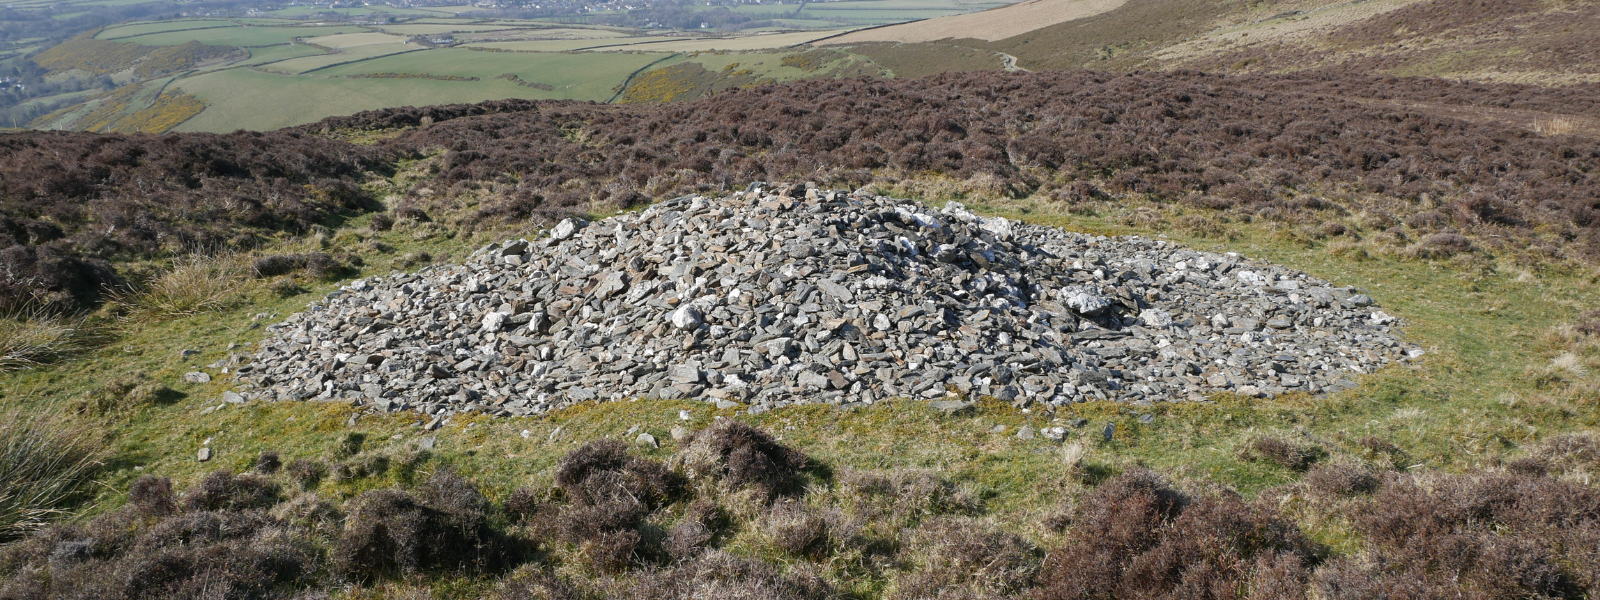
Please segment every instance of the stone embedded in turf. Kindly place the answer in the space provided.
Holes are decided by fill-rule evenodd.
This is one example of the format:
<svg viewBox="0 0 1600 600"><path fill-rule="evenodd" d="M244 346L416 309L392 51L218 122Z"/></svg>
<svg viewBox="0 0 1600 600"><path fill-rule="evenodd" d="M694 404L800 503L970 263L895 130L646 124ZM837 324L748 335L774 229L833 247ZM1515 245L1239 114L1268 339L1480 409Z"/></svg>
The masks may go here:
<svg viewBox="0 0 1600 600"><path fill-rule="evenodd" d="M897 397L940 400L951 388L968 397L993 396L1021 407L1105 399L1141 404L1198 400L1223 390L1259 396L1344 389L1352 377L1413 356L1417 350L1401 340L1393 317L1375 309L1370 298L1299 272L1229 254L1197 252L1160 239L1096 237L975 214L952 202L939 211L905 200L792 186L757 185L724 198L684 197L597 222L563 221L558 235L487 245L463 264L355 282L270 329L242 379L256 398L294 400L341 400L383 411L415 410L431 417L430 426L462 411L531 415L577 402L645 397L690 398L756 412L803 402L855 407Z"/></svg>

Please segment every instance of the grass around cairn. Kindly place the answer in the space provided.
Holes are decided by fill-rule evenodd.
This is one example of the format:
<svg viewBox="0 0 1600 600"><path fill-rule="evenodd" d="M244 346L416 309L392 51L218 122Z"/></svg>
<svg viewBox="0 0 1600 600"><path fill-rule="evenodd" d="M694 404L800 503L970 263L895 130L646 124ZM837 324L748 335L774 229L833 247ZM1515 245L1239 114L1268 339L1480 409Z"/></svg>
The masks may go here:
<svg viewBox="0 0 1600 600"><path fill-rule="evenodd" d="M1220 395L1208 402L1138 406L1093 402L1046 410L1020 410L990 399L968 414L944 416L919 401L897 400L848 411L807 405L751 416L697 402L644 400L582 405L533 418L456 417L437 432L423 431L416 413L361 416L343 403L223 403L220 395L233 387L226 376L191 384L183 374L249 349L270 325L338 286L338 282L300 272L270 276L202 261L185 261L121 304L162 318L123 319L116 338L65 360L0 374L0 401L13 412L76 411L72 423L103 435L105 460L83 519L122 506L133 480L145 475L169 476L180 490L220 469L249 472L263 452L278 452L284 465L303 458L329 467L315 494L329 502L344 502L370 490L415 485L447 470L475 483L492 502L507 502L517 489L553 490L560 457L589 441L610 437L632 444L638 433L651 433L661 448L633 447L634 455L665 461L679 450L673 428L701 429L723 416L757 425L827 469L809 480L817 493L846 493L834 483L846 472L905 470L932 472L973 496L984 519L1046 549L1063 539L1058 530L1040 525L1053 510L1116 474L1145 467L1185 486L1226 486L1251 498L1266 491L1289 495L1282 501L1312 541L1337 556L1357 551L1366 538L1348 519L1299 513L1293 490L1313 463L1363 466L1420 474L1499 468L1553 435L1594 430L1600 423L1600 318L1592 314L1600 280L1587 269L1534 271L1473 257L1434 261L1341 249L1338 242L1298 239L1261 224L1229 223L1226 235L1193 236L1179 228L1130 226L1122 213L1069 212L1050 204L1017 201L975 205L981 211L1094 233L1158 235L1206 250L1236 251L1364 290L1405 323L1406 336L1429 350L1422 359L1360 378L1358 388L1327 396L1284 395L1272 400ZM435 223L400 222L377 230L363 216L322 234L278 242L272 253L346 255L346 279L452 260L489 241L533 232L449 232ZM880 597L889 584L843 557L821 562L821 577L859 597ZM437 597L477 597L489 583L450 574L427 580ZM735 537L723 549L736 554L789 561L793 552L772 550L771 543ZM1024 426L1069 428L1065 442L1016 437ZM345 597L380 597L394 590L382 581L351 589Z"/></svg>

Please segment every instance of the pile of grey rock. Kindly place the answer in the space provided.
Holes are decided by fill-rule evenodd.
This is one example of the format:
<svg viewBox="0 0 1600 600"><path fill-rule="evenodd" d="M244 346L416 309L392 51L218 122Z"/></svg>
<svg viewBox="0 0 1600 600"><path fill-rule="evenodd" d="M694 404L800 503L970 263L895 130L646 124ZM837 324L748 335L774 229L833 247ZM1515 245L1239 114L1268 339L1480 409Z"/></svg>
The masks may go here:
<svg viewBox="0 0 1600 600"><path fill-rule="evenodd" d="M567 219L539 237L487 245L463 264L356 281L274 326L249 363L237 368L246 398L349 402L383 411L415 411L442 418L465 411L527 416L575 403L643 398L698 399L757 412L793 404L861 405L897 397L954 402L987 395L1021 406L1111 400L1139 404L1203 400L1218 392L1268 397L1295 391L1316 394L1353 386L1352 377L1422 355L1401 339L1396 322L1359 291L1237 255L1194 251L1160 239L1099 237L974 214L955 202L940 209L872 194L757 184L723 198L683 197L593 223Z"/></svg>

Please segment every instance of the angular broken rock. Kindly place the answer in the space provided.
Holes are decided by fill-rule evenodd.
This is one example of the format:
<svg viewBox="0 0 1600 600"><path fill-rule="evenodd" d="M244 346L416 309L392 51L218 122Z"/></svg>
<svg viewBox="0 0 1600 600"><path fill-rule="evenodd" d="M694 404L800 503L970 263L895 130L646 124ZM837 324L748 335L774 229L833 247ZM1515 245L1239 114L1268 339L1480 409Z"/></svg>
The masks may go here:
<svg viewBox="0 0 1600 600"><path fill-rule="evenodd" d="M756 413L801 403L853 407L901 397L942 401L949 388L969 398L1000 397L1020 407L1106 401L1146 404L1196 401L1249 386L1262 396L1324 393L1354 386L1352 378L1419 355L1368 296L1293 270L1243 257L1192 250L1164 240L1095 236L978 215L953 202L940 209L867 193L762 185L720 198L688 195L592 224L564 219L547 238L491 244L464 263L360 280L276 324L236 373L253 398L349 402L370 411L414 411L433 428L457 414L534 415L574 404L645 398L692 399Z"/></svg>
<svg viewBox="0 0 1600 600"><path fill-rule="evenodd" d="M212 380L209 374L202 372L189 372L184 375L185 380L190 383L201 384L208 383Z"/></svg>
<svg viewBox="0 0 1600 600"><path fill-rule="evenodd" d="M700 369L691 365L676 365L668 369L668 378L673 381L680 383L692 384L700 382L702 377Z"/></svg>
<svg viewBox="0 0 1600 600"><path fill-rule="evenodd" d="M556 240L565 240L570 238L579 230L583 228L587 225L587 220L572 218L567 218L559 222L551 231L551 237Z"/></svg>
<svg viewBox="0 0 1600 600"><path fill-rule="evenodd" d="M975 405L970 402L947 400L943 401L934 401L927 403L930 408L950 415L957 414L969 410Z"/></svg>
<svg viewBox="0 0 1600 600"><path fill-rule="evenodd" d="M203 447L198 450L197 457L199 462L208 462L212 457L212 449L208 447Z"/></svg>
<svg viewBox="0 0 1600 600"><path fill-rule="evenodd" d="M502 312L490 312L485 314L481 322L482 329L487 332L498 332L502 330L509 315Z"/></svg>
<svg viewBox="0 0 1600 600"><path fill-rule="evenodd" d="M1066 306L1079 314L1086 316L1093 316L1102 314L1114 304L1110 299L1093 292L1080 289L1064 290L1061 295Z"/></svg>
<svg viewBox="0 0 1600 600"><path fill-rule="evenodd" d="M702 317L699 311L692 306L685 305L680 307L671 314L671 322L673 326L681 330L693 330L698 328L702 322Z"/></svg>

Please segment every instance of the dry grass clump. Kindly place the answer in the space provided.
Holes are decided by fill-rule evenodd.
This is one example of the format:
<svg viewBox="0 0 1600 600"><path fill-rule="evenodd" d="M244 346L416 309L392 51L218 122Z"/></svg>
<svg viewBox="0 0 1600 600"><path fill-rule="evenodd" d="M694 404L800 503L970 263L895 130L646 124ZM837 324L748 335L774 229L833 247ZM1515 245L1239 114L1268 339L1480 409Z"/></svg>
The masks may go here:
<svg viewBox="0 0 1600 600"><path fill-rule="evenodd" d="M187 316L226 309L236 301L243 286L245 271L240 260L231 256L209 256L197 254L174 261L172 269L146 279L131 291L117 296L114 300L125 307L128 317L137 320L161 320Z"/></svg>
<svg viewBox="0 0 1600 600"><path fill-rule="evenodd" d="M1269 506L1247 503L1232 495L1191 497L1174 489L1157 475L1137 468L1109 480L1079 502L1066 543L1046 558L1039 576L1040 586L1029 595L1039 599L1216 596L1229 597L1244 589L1303 590L1305 577L1316 559L1316 552L1295 525Z"/></svg>
<svg viewBox="0 0 1600 600"><path fill-rule="evenodd" d="M288 476L302 488L308 490L315 487L327 473L327 466L317 461L303 458L298 458L291 462L286 469Z"/></svg>
<svg viewBox="0 0 1600 600"><path fill-rule="evenodd" d="M0 318L0 372L31 368L60 359L70 357L90 348L104 337L87 318L38 313L34 314L19 314Z"/></svg>
<svg viewBox="0 0 1600 600"><path fill-rule="evenodd" d="M1533 125L1534 131L1541 135L1548 136L1570 135L1579 129L1580 123L1576 118L1566 115L1555 115L1551 116L1542 116L1535 119Z"/></svg>
<svg viewBox="0 0 1600 600"><path fill-rule="evenodd" d="M1305 471L1313 464L1326 457L1326 451L1318 445L1295 444L1273 436L1260 436L1251 441L1241 453L1241 459L1252 461L1266 461L1294 471Z"/></svg>
<svg viewBox="0 0 1600 600"><path fill-rule="evenodd" d="M902 553L903 560L917 565L914 570L897 579L885 597L890 600L932 599L947 600L1016 598L1033 585L1044 553L1018 535L998 530L971 518L933 518L913 532Z"/></svg>
<svg viewBox="0 0 1600 600"><path fill-rule="evenodd" d="M1525 469L1537 474L1550 474L1574 479L1588 483L1594 481L1595 476L1600 475L1600 438L1585 433L1559 435L1546 439L1519 462L1527 461L1524 465L1537 464L1537 468Z"/></svg>
<svg viewBox="0 0 1600 600"><path fill-rule="evenodd" d="M830 540L829 523L819 510L792 500L784 500L774 504L768 512L760 526L765 537L775 548L791 556L817 558L828 555Z"/></svg>
<svg viewBox="0 0 1600 600"><path fill-rule="evenodd" d="M666 570L639 575L631 587L619 591L613 597L672 600L693 600L715 598L734 600L826 600L840 597L821 577L806 573L804 566L786 574L775 565L729 554L721 551L710 551L697 558Z"/></svg>
<svg viewBox="0 0 1600 600"><path fill-rule="evenodd" d="M874 521L885 520L899 527L915 527L922 519L942 515L976 515L981 509L981 502L971 490L947 480L930 471L910 469L899 469L889 472L873 472L848 469L837 477L835 488L847 507L853 512Z"/></svg>
<svg viewBox="0 0 1600 600"><path fill-rule="evenodd" d="M1528 375L1541 387L1559 384L1584 386L1588 384L1590 376L1600 369L1600 309L1582 314L1571 322L1560 324L1547 330L1541 339L1551 359L1547 365L1530 367Z"/></svg>
<svg viewBox="0 0 1600 600"><path fill-rule="evenodd" d="M99 465L100 452L88 431L52 414L31 414L13 410L0 416L0 542L8 542L43 526L50 520L67 513L70 503L93 477Z"/></svg>
<svg viewBox="0 0 1600 600"><path fill-rule="evenodd" d="M770 496L791 495L801 491L801 471L809 462L802 453L777 443L767 432L737 421L724 419L690 436L672 461L672 466L693 481L715 481L732 488L754 488Z"/></svg>

